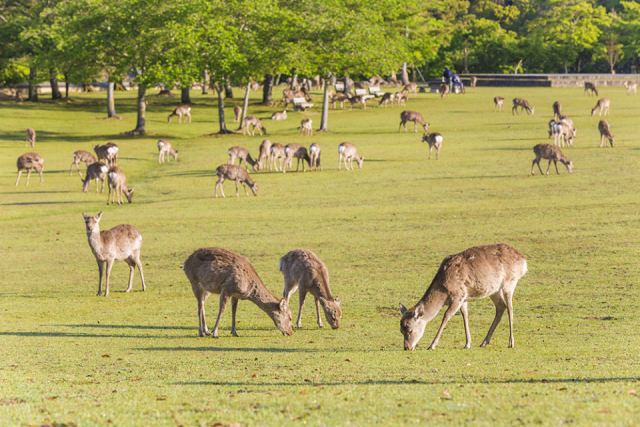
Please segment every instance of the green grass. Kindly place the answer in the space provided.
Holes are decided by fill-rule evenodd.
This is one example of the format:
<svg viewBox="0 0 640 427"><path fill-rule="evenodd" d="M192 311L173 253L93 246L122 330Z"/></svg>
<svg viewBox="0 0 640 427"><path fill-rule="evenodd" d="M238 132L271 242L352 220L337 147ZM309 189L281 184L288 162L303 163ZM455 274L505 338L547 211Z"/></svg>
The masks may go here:
<svg viewBox="0 0 640 427"><path fill-rule="evenodd" d="M602 88L602 95L611 98L611 124L617 147L599 148L598 118L588 115L596 100L576 88L478 88L442 101L433 94L421 94L406 106L419 111L444 138L440 161L427 161L428 145L421 143L421 133L397 133L401 108L330 111L330 132L301 138L298 127L303 114L293 112L285 122L265 121L271 142L321 144L323 173L252 173L260 188L258 197L233 197L233 183L225 183L226 199L214 199L215 168L228 160L227 148L240 144L256 154L263 137L212 136L217 130L216 98L193 93L192 124L166 123L166 116L180 101L149 96L147 137L133 138L122 135L135 127L134 93L116 93L117 109L123 121L106 121L105 93L76 95L69 103L0 104L0 388L0 425L42 424L156 426L230 424L283 425L534 424L631 425L640 418L640 400L629 390L640 390L638 290L639 189L638 98L625 96L623 88ZM265 314L248 301L239 303L238 339L230 336L231 312L224 313L219 340L197 337L196 301L180 266L196 248L216 245L248 257L269 289L280 296L284 283L277 269L279 257L299 246L315 251L329 269L333 293L342 299L343 318L339 330L317 329L311 302L303 315L303 328L284 338ZM440 324L441 314L428 327L416 352L403 352L398 302L411 306L422 296L444 256L475 245L506 241L528 257L529 272L520 282L514 297L516 349L508 349L508 324L505 317L488 348L478 348L494 316L491 300L473 300L469 306L473 348L465 351L461 315L452 318L436 351L425 351ZM138 275L132 293L124 294L129 269L121 262L114 266L109 298L96 298L98 269L87 242L81 212L93 214L103 210L102 230L124 222L135 225L144 237L142 252L148 291L142 294ZM106 194L82 193L78 175L68 176L73 151L112 140L120 146L119 164L135 191L132 205L106 207ZM531 177L532 146L546 141L552 102L560 99L579 130L575 145L563 151L574 163L574 173ZM15 186L15 159L26 151L23 133L28 126L39 132L35 150L45 159L45 182ZM536 109L535 117L493 113L492 97L526 97ZM337 145L344 141L354 142L366 161L352 172L337 171ZM158 165L156 140L167 137L180 152L178 162ZM218 301L215 295L206 303L209 327L215 323ZM259 106L252 93L251 113L266 119L274 110ZM231 108L242 100L227 101L229 128L233 128ZM305 112L319 126L319 109ZM299 308L295 295L292 302L294 318Z"/></svg>

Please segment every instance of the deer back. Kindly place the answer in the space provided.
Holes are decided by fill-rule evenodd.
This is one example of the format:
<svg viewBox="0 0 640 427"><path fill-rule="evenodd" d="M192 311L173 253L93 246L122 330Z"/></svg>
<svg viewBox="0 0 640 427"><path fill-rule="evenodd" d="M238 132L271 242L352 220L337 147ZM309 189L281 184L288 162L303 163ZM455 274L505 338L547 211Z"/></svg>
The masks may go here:
<svg viewBox="0 0 640 427"><path fill-rule="evenodd" d="M30 152L24 154L18 158L17 163L17 168L20 170L35 168L39 172L43 167L44 161L42 157L36 153Z"/></svg>

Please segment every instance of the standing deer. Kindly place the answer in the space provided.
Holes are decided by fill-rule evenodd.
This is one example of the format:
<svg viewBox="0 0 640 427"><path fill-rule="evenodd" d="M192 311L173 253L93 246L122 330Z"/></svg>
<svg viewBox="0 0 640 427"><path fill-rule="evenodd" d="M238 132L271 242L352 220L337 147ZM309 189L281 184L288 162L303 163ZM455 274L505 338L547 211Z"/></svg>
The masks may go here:
<svg viewBox="0 0 640 427"><path fill-rule="evenodd" d="M160 139L157 143L158 148L159 152L159 156L158 160L160 164L165 162L165 156L167 157L167 161L170 161L170 155L174 157L174 161L177 161L178 151L174 150L170 142L164 139Z"/></svg>
<svg viewBox="0 0 640 427"><path fill-rule="evenodd" d="M562 121L555 124L553 131L554 137L554 145L560 147L564 147L565 143L569 146L573 146L573 140L574 136L572 130L568 124Z"/></svg>
<svg viewBox="0 0 640 427"><path fill-rule="evenodd" d="M98 161L104 159L106 164L109 166L117 165L117 159L119 148L115 143L109 142L103 146L97 145L93 146Z"/></svg>
<svg viewBox="0 0 640 427"><path fill-rule="evenodd" d="M284 147L283 145L278 143L273 143L270 148L271 159L270 164L270 172L272 169L272 165L276 171L279 171L277 162L279 159L280 165L280 170L283 170L283 162L286 157Z"/></svg>
<svg viewBox="0 0 640 427"><path fill-rule="evenodd" d="M146 287L143 272L142 264L140 260L140 251L142 243L142 237L139 231L133 226L129 224L121 224L109 230L100 231L99 223L103 214L101 212L94 216L90 216L83 213L89 245L94 255L98 265L99 271L99 287L97 296L102 295L102 281L105 261L106 263L106 283L104 295L106 297L109 293L109 284L112 267L115 260L121 261L123 260L129 265L130 271L128 286L125 292L131 292L135 266L139 270L142 283L142 290L146 292Z"/></svg>
<svg viewBox="0 0 640 427"><path fill-rule="evenodd" d="M443 136L437 132L431 133L424 133L422 138L422 142L428 142L430 149L429 156L430 160L433 147L435 147L436 151L436 160L440 159L439 158L439 152L442 145L443 140Z"/></svg>
<svg viewBox="0 0 640 427"><path fill-rule="evenodd" d="M43 173L44 161L42 157L36 153L30 152L24 154L18 158L17 163L18 174L15 186L17 186L21 175L22 171L27 170L28 172L27 176L26 185L28 185L30 176L33 168L39 173L40 177L40 183L43 184Z"/></svg>
<svg viewBox="0 0 640 427"><path fill-rule="evenodd" d="M267 134L266 127L265 129L260 120L254 116L246 116L244 120L242 128L243 128L243 135L246 135L248 133L253 136L255 135L255 131L257 128L262 136L263 132ZM249 126L253 126L252 131L249 130Z"/></svg>
<svg viewBox="0 0 640 427"><path fill-rule="evenodd" d="M562 110L562 104L558 101L557 101L553 103L553 106L554 118L557 122L562 116L561 112Z"/></svg>
<svg viewBox="0 0 640 427"><path fill-rule="evenodd" d="M176 108L168 117L168 122L169 124L174 116L178 116L179 118L179 123L181 123L181 120L183 116L187 116L189 120L189 123L191 123L191 115L190 113L191 107L184 105ZM185 118L185 122L186 124L186 120Z"/></svg>
<svg viewBox="0 0 640 427"><path fill-rule="evenodd" d="M114 204L113 198L116 197L118 205L124 204L124 200L121 196L124 194L129 203L132 203L134 188L128 190L126 177L123 171L116 166L112 166L107 173L109 194L108 194L107 205L109 205L111 198L111 203Z"/></svg>
<svg viewBox="0 0 640 427"><path fill-rule="evenodd" d="M240 166L229 164L222 164L216 170L216 174L218 177L215 187L215 197L218 198L218 189L219 187L223 198L225 197L222 185L224 183L225 179L234 180L236 184L236 196L239 197L238 189L241 182L244 188L247 196L248 196L246 185L248 184L254 196L257 196L258 186L250 177L248 172Z"/></svg>
<svg viewBox="0 0 640 427"><path fill-rule="evenodd" d="M391 106L393 109L393 102L395 95L395 94L390 92L386 92L381 98L379 103L379 107L381 107L384 102L385 109L386 108L388 103L391 102Z"/></svg>
<svg viewBox="0 0 640 427"><path fill-rule="evenodd" d="M346 99L350 102L350 110L353 110L353 106L356 104L362 103L364 111L365 109L366 111L366 101L363 96L358 95L356 96L351 96Z"/></svg>
<svg viewBox="0 0 640 427"><path fill-rule="evenodd" d="M284 279L284 287L283 296L290 305L290 299L294 292L299 290L299 298L300 308L296 324L297 328L302 328L301 316L305 301L306 294L311 293L314 297L315 301L318 327L323 327L320 311L320 306L322 306L327 321L333 329L338 329L342 314L339 297L334 298L330 290L328 271L324 263L319 259L315 253L305 249L294 249L280 259L278 271L282 272Z"/></svg>
<svg viewBox="0 0 640 427"><path fill-rule="evenodd" d="M396 92L395 95L395 99L398 106L406 106L406 102L408 99L408 97L406 93L404 92ZM393 106L393 101L392 103L392 108Z"/></svg>
<svg viewBox="0 0 640 427"><path fill-rule="evenodd" d="M305 163L305 159L310 166L311 164L311 160L307 152L307 149L303 146L295 143L291 143L284 146L285 157L284 168L282 168L283 173L286 173L286 168L292 169L292 163L294 158L298 159L297 160L297 164L296 173L299 169L299 164L302 159L303 166L303 172L306 172L304 161Z"/></svg>
<svg viewBox="0 0 640 427"><path fill-rule="evenodd" d="M228 154L230 158L227 163L230 164L234 164L236 158L240 159L239 160L240 167L244 161L246 170L248 171L248 165L251 165L254 171L259 170L259 165L250 155L247 149L238 146L234 146L228 150Z"/></svg>
<svg viewBox="0 0 640 427"><path fill-rule="evenodd" d="M27 147L30 143L31 148L35 148L36 137L36 133L34 129L32 128L28 128L26 132L26 138L25 147Z"/></svg>
<svg viewBox="0 0 640 427"><path fill-rule="evenodd" d="M633 91L635 97L637 94L637 82L629 81L628 81L624 83L624 87L625 87L627 92L625 93L628 95L630 95L631 91Z"/></svg>
<svg viewBox="0 0 640 427"><path fill-rule="evenodd" d="M403 304L399 304L402 317L400 325L404 340L404 349L412 351L422 337L427 323L435 317L443 306L449 305L439 329L428 350L435 349L447 323L459 309L462 314L466 338L465 349L471 348L471 338L468 320L467 303L469 299L490 297L496 308L496 315L480 347L487 347L506 309L508 313L510 334L508 347L512 349L515 345L513 331L513 309L512 298L517 284L527 271L527 260L521 253L506 243L491 244L476 246L459 253L447 256L443 261L425 294L416 305L408 310Z"/></svg>
<svg viewBox="0 0 640 427"><path fill-rule="evenodd" d="M98 191L98 180L102 180L102 187L99 193L102 193L104 189L104 183L106 175L109 169L104 163L100 162L95 162L88 166L85 178L84 180L80 180L83 182L83 192L87 193L90 183L94 178L96 182L96 194Z"/></svg>
<svg viewBox="0 0 640 427"><path fill-rule="evenodd" d="M570 175L572 173L573 163L565 157L560 148L549 144L538 144L533 149L533 151L536 156L532 163L532 167L531 174L534 175L534 166L537 164L542 175L543 173L540 164L540 159L548 159L549 162L546 174L548 175L552 160L558 174L557 161L559 161L566 166Z"/></svg>
<svg viewBox="0 0 640 427"><path fill-rule="evenodd" d="M504 97L499 96L495 96L497 97L494 97L494 103L495 105L494 110L494 114L496 111L503 112L504 110Z"/></svg>
<svg viewBox="0 0 640 427"><path fill-rule="evenodd" d="M353 170L353 159L355 158L357 162L360 169L362 168L364 157L359 157L356 147L353 143L344 142L339 145L338 149L339 155L339 170L341 170L341 163L344 158L344 162L346 170Z"/></svg>
<svg viewBox="0 0 640 427"><path fill-rule="evenodd" d="M271 143L269 139L264 139L259 148L259 157L257 161L259 169L266 168L265 161L270 165L271 161L270 160L270 153Z"/></svg>
<svg viewBox="0 0 640 427"><path fill-rule="evenodd" d="M193 293L197 300L199 324L198 336L210 335L218 339L218 331L221 318L230 299L232 310L232 325L231 332L232 336L237 337L236 324L236 313L239 300L248 300L254 303L272 319L275 325L284 335L292 336L292 314L286 299L279 299L268 290L259 277L248 259L233 252L225 249L214 247L197 249L185 262L182 269L192 286ZM212 334L208 329L206 324L204 304L211 293L220 295L218 316Z"/></svg>
<svg viewBox="0 0 640 427"><path fill-rule="evenodd" d="M312 119L308 118L306 118L301 121L301 136L303 135L307 135L312 136L313 132L312 123Z"/></svg>
<svg viewBox="0 0 640 427"><path fill-rule="evenodd" d="M333 94L333 90L328 93L332 103L332 108L335 109L336 107L336 102L340 102L342 110L343 108L344 110L345 103L348 99L348 98L347 94L340 92Z"/></svg>
<svg viewBox="0 0 640 427"><path fill-rule="evenodd" d="M475 76L471 76L470 79L470 87L475 88L477 84L477 77Z"/></svg>
<svg viewBox="0 0 640 427"><path fill-rule="evenodd" d="M609 142L611 147L613 147L614 146L615 138L611 133L610 131L610 127L609 123L605 120L600 120L598 127L601 136L601 140L600 147L606 146L605 139L606 138L607 138Z"/></svg>
<svg viewBox="0 0 640 427"><path fill-rule="evenodd" d="M406 122L410 121L414 121L414 132L418 133L417 132L417 124L421 124L426 132L428 132L428 125L421 114L419 112L408 110L404 110L400 115L401 120L399 128L399 133L403 126L406 133L407 131L406 126Z"/></svg>
<svg viewBox="0 0 640 427"><path fill-rule="evenodd" d="M599 116L601 116L604 110L604 113L605 117L608 113L609 115L610 99L608 98L603 98L599 99L596 105L592 110L591 112L591 116L595 115L596 111L599 111Z"/></svg>
<svg viewBox="0 0 640 427"><path fill-rule="evenodd" d="M234 122L239 122L242 114L243 109L239 106L235 106L234 109L234 116L235 114Z"/></svg>
<svg viewBox="0 0 640 427"><path fill-rule="evenodd" d="M418 85L416 83L412 82L404 86L402 92L407 92L407 94L410 94L412 91L417 97L417 89Z"/></svg>
<svg viewBox="0 0 640 427"><path fill-rule="evenodd" d="M514 113L520 114L517 110L519 106L523 112L526 108L528 114L534 115L534 107L531 107L531 106L527 100L520 98L515 98L514 100L513 98L512 116Z"/></svg>
<svg viewBox="0 0 640 427"><path fill-rule="evenodd" d="M317 171L319 167L322 172L322 168L320 160L320 155L321 151L320 146L316 143L312 143L309 150L310 154L310 160L311 158L310 166L311 170L313 170Z"/></svg>
<svg viewBox="0 0 640 427"><path fill-rule="evenodd" d="M80 176L82 175L79 169L79 164L84 161L87 167L96 162L97 161L94 155L84 150L79 150L73 153L74 162L71 164L70 173L70 177L72 174L72 170L74 166L75 166Z"/></svg>
<svg viewBox="0 0 640 427"><path fill-rule="evenodd" d="M592 95L594 92L597 97L599 95L595 83L591 82L585 82L584 85L584 93L585 91L588 95Z"/></svg>
<svg viewBox="0 0 640 427"><path fill-rule="evenodd" d="M286 120L288 116L287 115L287 111L286 109L282 112L278 112L274 113L271 117L272 120L276 120L278 121L282 120Z"/></svg>
<svg viewBox="0 0 640 427"><path fill-rule="evenodd" d="M441 99L445 98L450 92L450 88L448 84L443 83L440 86Z"/></svg>

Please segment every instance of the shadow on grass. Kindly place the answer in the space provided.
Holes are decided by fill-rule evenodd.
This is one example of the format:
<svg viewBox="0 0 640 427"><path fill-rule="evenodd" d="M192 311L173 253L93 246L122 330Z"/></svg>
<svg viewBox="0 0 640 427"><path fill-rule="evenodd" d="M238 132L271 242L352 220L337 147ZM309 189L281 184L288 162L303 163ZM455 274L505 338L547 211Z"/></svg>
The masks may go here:
<svg viewBox="0 0 640 427"><path fill-rule="evenodd" d="M37 134L36 148L25 147L25 149L37 150L40 144L46 144L50 142L63 142L86 143L94 145L103 140L115 139L116 140L128 140L132 138L127 135L121 135L117 133L100 135L93 135L89 136L85 135L71 135L68 133L62 133L47 131L36 130ZM0 139L11 141L24 141L25 137L24 132L19 131L17 132L4 132L0 133Z"/></svg>
<svg viewBox="0 0 640 427"><path fill-rule="evenodd" d="M510 148L480 148L477 150L488 151L532 151L532 147L522 148L508 147ZM506 141L508 140L503 140Z"/></svg>
<svg viewBox="0 0 640 427"><path fill-rule="evenodd" d="M14 192L0 192L0 194L50 194L69 193L78 193L75 191L24 191L16 192L18 191Z"/></svg>
<svg viewBox="0 0 640 427"><path fill-rule="evenodd" d="M0 204L0 206L18 206L39 205L48 205L69 204L74 204L87 203L84 201L57 201L53 202L30 202L12 203Z"/></svg>
<svg viewBox="0 0 640 427"><path fill-rule="evenodd" d="M111 329L138 329L161 330L166 330L170 329L175 330L196 330L198 329L191 326L162 326L140 325L124 325L102 324L70 324L66 325L42 325L48 327L57 327L80 328L88 328Z"/></svg>
<svg viewBox="0 0 640 427"><path fill-rule="evenodd" d="M241 352L256 352L279 353L330 353L352 351L352 349L318 349L296 348L261 347L250 347L246 348L230 347L204 347L178 347L134 348L131 350L140 351L205 351L230 353Z"/></svg>

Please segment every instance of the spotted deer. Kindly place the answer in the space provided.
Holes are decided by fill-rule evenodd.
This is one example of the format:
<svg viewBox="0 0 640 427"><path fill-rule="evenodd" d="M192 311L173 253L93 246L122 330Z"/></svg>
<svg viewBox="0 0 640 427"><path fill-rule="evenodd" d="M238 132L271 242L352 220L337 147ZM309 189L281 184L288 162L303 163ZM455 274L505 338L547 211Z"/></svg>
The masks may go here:
<svg viewBox="0 0 640 427"><path fill-rule="evenodd" d="M520 98L517 98L513 99L512 116L514 112L519 115L520 114L518 111L518 107L520 107L522 111L526 110L528 114L534 115L534 107L531 106L527 100Z"/></svg>
<svg viewBox="0 0 640 427"><path fill-rule="evenodd" d="M628 81L624 83L624 87L626 88L626 94L629 95L631 94L631 91L633 91L635 97L637 94L637 87L638 83L633 81Z"/></svg>
<svg viewBox="0 0 640 427"><path fill-rule="evenodd" d="M286 120L288 116L287 115L287 111L286 109L282 112L278 112L274 113L271 117L272 120L280 121L282 120Z"/></svg>
<svg viewBox="0 0 640 427"><path fill-rule="evenodd" d="M36 153L30 152L24 154L18 158L17 163L18 174L15 186L18 185L21 174L24 170L27 170L27 176L26 185L28 185L30 176L33 169L34 169L39 173L40 177L40 183L43 184L43 177L44 159Z"/></svg>
<svg viewBox="0 0 640 427"><path fill-rule="evenodd" d="M216 170L216 174L218 177L215 187L215 197L218 198L218 189L219 187L223 198L225 197L222 184L224 183L225 179L233 180L236 184L236 196L239 197L238 189L240 184L242 184L246 194L248 197L247 186L248 185L255 197L257 196L258 186L250 177L248 171L237 165L227 164L222 164Z"/></svg>
<svg viewBox="0 0 640 427"><path fill-rule="evenodd" d="M167 159L167 161L170 161L170 156L173 156L175 162L177 161L178 151L174 150L171 143L167 140L163 139L159 139L157 143L158 148L159 152L158 160L160 164L165 162L165 156Z"/></svg>
<svg viewBox="0 0 640 427"><path fill-rule="evenodd" d="M436 160L440 159L439 158L439 152L441 148L443 140L443 136L437 132L431 133L424 133L422 139L422 143L427 142L429 145L429 160L431 157L432 150L435 146L436 152Z"/></svg>
<svg viewBox="0 0 640 427"><path fill-rule="evenodd" d="M284 147L283 145L278 143L273 143L270 148L271 159L270 164L270 172L272 169L272 165L276 171L279 171L278 166L278 159L280 163L280 170L283 170L284 168L283 162L286 157Z"/></svg>
<svg viewBox="0 0 640 427"><path fill-rule="evenodd" d="M93 146L95 152L98 160L99 161L104 159L107 166L117 165L117 159L119 148L115 143L109 142L103 146L97 145Z"/></svg>
<svg viewBox="0 0 640 427"><path fill-rule="evenodd" d="M94 155L84 150L79 150L73 153L73 157L74 159L70 169L70 177L72 174L72 170L74 166L75 166L81 178L82 175L79 169L79 163L84 162L87 167L96 162L97 161Z"/></svg>
<svg viewBox="0 0 640 427"><path fill-rule="evenodd" d="M599 111L599 116L602 116L603 110L605 117L608 113L609 115L610 99L608 98L603 98L599 99L596 105L592 110L591 112L591 116L595 115L596 111Z"/></svg>
<svg viewBox="0 0 640 427"><path fill-rule="evenodd" d="M614 146L615 138L611 133L610 131L610 127L609 123L605 120L600 120L598 126L599 131L601 136L601 140L600 147L606 146L605 139L605 138L608 139L610 146L612 147Z"/></svg>
<svg viewBox="0 0 640 427"><path fill-rule="evenodd" d="M266 161L270 166L271 160L270 162L271 154L270 149L272 144L271 144L270 140L266 139L262 141L262 142L259 148L259 156L257 161L259 169L267 168L265 163Z"/></svg>
<svg viewBox="0 0 640 427"><path fill-rule="evenodd" d="M557 161L559 161L566 166L567 170L571 175L573 167L573 163L565 157L559 147L548 144L538 144L533 149L533 151L536 156L532 163L532 167L531 174L534 175L534 166L537 164L542 175L544 175L540 166L540 159L548 159L549 162L546 174L548 175L552 160L558 174Z"/></svg>
<svg viewBox="0 0 640 427"><path fill-rule="evenodd" d="M494 96L494 103L495 105L494 110L494 114L497 110L499 112L503 112L504 110L504 100L505 98L500 96L496 96L495 98Z"/></svg>
<svg viewBox="0 0 640 427"><path fill-rule="evenodd" d="M253 136L255 135L255 131L257 128L261 135L267 134L266 127L265 129L260 120L254 116L246 116L243 122L243 135L246 135L248 133ZM252 126L252 131L249 130L249 126Z"/></svg>
<svg viewBox="0 0 640 427"><path fill-rule="evenodd" d="M311 160L309 156L305 147L299 144L294 143L290 143L284 147L285 157L284 168L282 168L283 173L286 173L286 168L292 169L292 163L294 158L298 159L297 160L297 165L296 172L298 172L299 168L300 161L302 160L303 168L303 172L306 172L304 161L305 162L306 160L309 165L311 164Z"/></svg>
<svg viewBox="0 0 640 427"><path fill-rule="evenodd" d="M309 150L310 154L310 167L313 172L313 170L318 171L318 167L322 172L322 168L320 160L320 155L321 151L320 146L316 143L312 143Z"/></svg>
<svg viewBox="0 0 640 427"><path fill-rule="evenodd" d="M584 85L584 92L585 92L589 95L595 94L597 96L599 95L595 83L591 82L585 82Z"/></svg>
<svg viewBox="0 0 640 427"><path fill-rule="evenodd" d="M238 122L240 121L243 109L239 106L235 106L234 109L234 116L235 114L234 122Z"/></svg>
<svg viewBox="0 0 640 427"><path fill-rule="evenodd" d="M248 171L248 165L251 165L254 171L259 170L259 165L250 155L247 149L237 146L233 146L228 151L229 159L227 163L230 164L234 164L236 158L240 159L239 160L240 167L244 161L246 170Z"/></svg>
<svg viewBox="0 0 640 427"><path fill-rule="evenodd" d="M401 315L400 329L404 337L404 350L413 351L423 335L428 322L436 316L443 306L448 305L439 329L428 350L435 350L446 324L459 309L462 314L466 339L465 349L471 348L471 337L468 319L467 302L473 298L491 298L496 308L496 314L487 334L480 347L488 346L506 308L509 319L509 349L515 346L513 330L513 306L512 299L517 284L527 271L527 260L521 253L506 243L496 243L472 247L460 253L447 256L442 262L427 291L417 304L408 310L403 304L399 304Z"/></svg>
<svg viewBox="0 0 640 427"><path fill-rule="evenodd" d="M306 118L301 121L301 136L306 135L312 136L313 132L312 123L312 119L308 118Z"/></svg>
<svg viewBox="0 0 640 427"><path fill-rule="evenodd" d="M360 169L361 169L363 164L364 158L359 156L355 144L344 142L339 145L338 149L339 155L339 170L341 170L341 163L344 158L344 162L346 170L353 170L353 159L355 159Z"/></svg>
<svg viewBox="0 0 640 427"><path fill-rule="evenodd" d="M189 123L191 123L191 117L190 110L191 112L191 107L185 105L175 108L172 113L168 115L168 122L169 124L174 116L178 116L179 118L179 122L180 124L183 116L187 116L189 120ZM185 122L186 124L186 120L185 118Z"/></svg>
<svg viewBox="0 0 640 427"><path fill-rule="evenodd" d="M109 194L108 192L107 206L111 203L115 203L113 199L116 198L118 205L124 204L123 193L129 203L132 203L132 199L134 190L133 188L129 190L127 186L127 180L123 171L116 166L109 167L107 174Z"/></svg>
<svg viewBox="0 0 640 427"><path fill-rule="evenodd" d="M211 335L214 338L218 338L218 332L221 318L230 299L231 300L232 316L231 336L237 337L236 322L236 313L239 300L248 300L254 303L272 319L276 327L286 336L292 336L292 314L286 299L279 299L266 288L248 259L224 248L210 247L197 249L185 262L182 269L192 286L192 290L197 301L199 325L198 333L200 337ZM210 294L219 294L219 313L213 330L210 334L206 324L204 303Z"/></svg>
<svg viewBox="0 0 640 427"><path fill-rule="evenodd" d="M26 147L30 144L31 148L35 148L36 137L36 133L34 129L32 128L28 128L26 132L25 148Z"/></svg>
<svg viewBox="0 0 640 427"><path fill-rule="evenodd" d="M444 84L441 84L439 89L441 94L441 99L445 98L450 92L450 88L448 84L442 83Z"/></svg>
<svg viewBox="0 0 640 427"><path fill-rule="evenodd" d="M401 123L400 121L399 132L403 126L406 133L407 131L406 126L406 122L410 121L414 121L414 132L418 133L417 132L417 124L422 125L426 133L428 131L428 125L421 114L419 112L408 110L404 110L400 115Z"/></svg>
<svg viewBox="0 0 640 427"><path fill-rule="evenodd" d="M557 122L562 116L561 112L562 110L562 104L558 101L557 101L553 103L553 106L554 118Z"/></svg>
<svg viewBox="0 0 640 427"><path fill-rule="evenodd" d="M88 192L89 185L91 181L95 179L96 185L96 194L98 191L98 180L102 181L102 187L99 193L103 193L106 175L109 169L104 163L100 162L95 162L88 166L85 178L84 180L81 180L83 184L83 192Z"/></svg>

